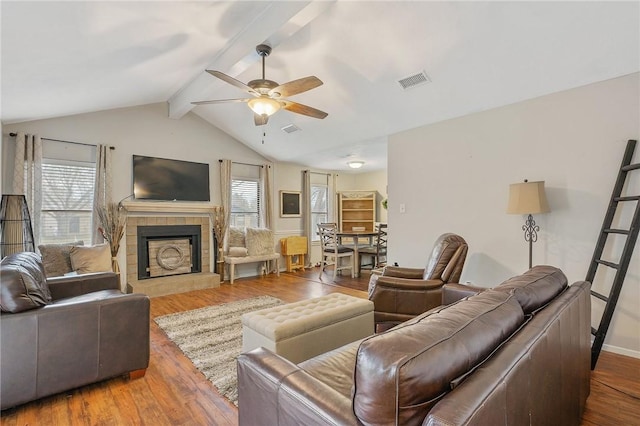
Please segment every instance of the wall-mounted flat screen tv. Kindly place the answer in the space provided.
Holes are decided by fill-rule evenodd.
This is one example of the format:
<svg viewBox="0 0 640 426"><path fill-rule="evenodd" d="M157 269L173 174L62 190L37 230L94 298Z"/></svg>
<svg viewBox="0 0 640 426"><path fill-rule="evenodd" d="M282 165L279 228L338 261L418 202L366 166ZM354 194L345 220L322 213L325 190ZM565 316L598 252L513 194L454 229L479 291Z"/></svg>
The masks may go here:
<svg viewBox="0 0 640 426"><path fill-rule="evenodd" d="M177 160L133 155L133 192L136 199L175 201L210 201L209 164Z"/></svg>

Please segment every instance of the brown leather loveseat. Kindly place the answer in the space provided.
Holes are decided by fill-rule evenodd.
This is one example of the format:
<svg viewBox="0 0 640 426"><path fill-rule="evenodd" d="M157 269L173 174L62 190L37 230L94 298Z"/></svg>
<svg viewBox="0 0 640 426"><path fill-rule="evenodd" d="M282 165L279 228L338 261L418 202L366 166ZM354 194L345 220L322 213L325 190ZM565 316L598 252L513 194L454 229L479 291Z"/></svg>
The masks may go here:
<svg viewBox="0 0 640 426"><path fill-rule="evenodd" d="M558 269L548 266L536 266L527 272L506 281L497 287L460 300L450 305L432 309L387 331L344 346L296 365L261 347L238 357L239 425L509 425L540 424L578 425L589 393L590 361L590 283L579 281L568 288L566 276Z"/></svg>
<svg viewBox="0 0 640 426"><path fill-rule="evenodd" d="M0 303L2 310L0 321L0 392L1 410L26 402L112 377L129 373L133 376L142 376L149 363L149 297L139 294L124 294L120 291L117 275L113 273L99 273L46 279L40 256L35 253L26 252L5 256L0 265Z"/></svg>

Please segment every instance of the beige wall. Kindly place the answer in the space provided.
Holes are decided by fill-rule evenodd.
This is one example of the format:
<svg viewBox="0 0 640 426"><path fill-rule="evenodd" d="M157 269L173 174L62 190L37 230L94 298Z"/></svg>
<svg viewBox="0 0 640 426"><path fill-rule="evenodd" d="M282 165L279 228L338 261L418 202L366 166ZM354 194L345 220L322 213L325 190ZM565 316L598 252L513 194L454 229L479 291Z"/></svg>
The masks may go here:
<svg viewBox="0 0 640 426"><path fill-rule="evenodd" d="M461 280L484 286L492 286L527 269L528 251L521 228L525 216L505 214L509 184L524 180L546 180L547 194L552 212L534 217L540 226L539 239L534 245L534 264L550 264L562 268L571 283L585 278L627 140L640 138L640 73L630 75L403 132L390 137L388 166L389 190L389 261L405 266L423 266L434 241L442 232L457 232L467 239L471 249ZM607 348L640 358L640 247L636 247L615 316L606 341ZM629 186L636 194L640 194L640 177L636 174ZM605 292L603 280L598 276L593 288ZM610 253L620 250L621 244L617 241L606 249ZM631 209L625 209L620 219L629 222ZM593 302L593 312L601 312L600 302ZM635 154L635 162L640 162L640 147ZM400 213L400 203L405 205L407 213Z"/></svg>
<svg viewBox="0 0 640 426"><path fill-rule="evenodd" d="M280 218L279 213L279 190L302 191L303 186L302 171L309 168L289 163L277 163L273 165L274 175L274 210L273 214L275 227L276 240L287 236L304 234L303 218ZM386 171L380 171L364 173L349 173L321 170L311 170L320 173L337 173L336 184L337 191L354 190L377 190L380 203L386 194ZM314 243L311 254L311 262L315 264L320 261L320 246ZM386 212L379 206L378 221L386 221ZM336 199L331 202L337 203Z"/></svg>
<svg viewBox="0 0 640 426"><path fill-rule="evenodd" d="M385 223L388 219L387 210L382 207L382 202L387 196L387 170L380 170L366 173L361 173L354 175L353 189L366 190L374 190L377 192L376 201L376 221Z"/></svg>
<svg viewBox="0 0 640 426"><path fill-rule="evenodd" d="M180 120L168 119L166 103L159 103L137 107L124 108L57 118L3 125L3 139L7 138L9 133L20 131L39 134L43 137L94 144L107 144L115 147L113 154L114 179L113 184L113 198L118 200L132 193L132 155L137 154L190 161L210 163L210 167L212 202L219 202L219 166L218 159L227 158L244 162L261 163L267 161L257 153L190 112Z"/></svg>
<svg viewBox="0 0 640 426"><path fill-rule="evenodd" d="M191 161L210 163L211 201L218 205L220 201L219 174L219 159L223 158L254 164L268 163L266 159L228 135L191 113L178 120L168 119L165 103L149 105L97 112L57 118L4 125L2 129L2 147L0 155L3 159L0 186L4 192L10 192L13 154L13 143L7 134L14 132L37 133L43 137L94 144L108 144L117 148L113 153L114 178L113 185L113 198L118 201L132 193L132 155L136 154ZM303 235L302 218L280 218L279 213L279 202L280 190L302 191L302 173L307 167L284 163L275 163L272 168L273 224L276 240L289 235ZM341 174L338 179L338 186L344 189L377 189L386 187L386 173L384 177L384 186L380 181L381 171L371 174L377 178L357 178L368 174ZM240 277L260 274L257 265L240 265L237 272ZM319 250L313 250L313 262L319 261ZM120 253L120 265L126 265L124 254ZM363 186L358 186L357 179L364 179Z"/></svg>
<svg viewBox="0 0 640 426"><path fill-rule="evenodd" d="M14 132L36 133L43 137L94 144L107 144L117 148L113 152L113 200L119 200L132 194L132 155L135 154L206 163L210 164L210 179L211 201L216 204L220 204L219 169L219 159L231 159L237 161L258 164L266 163L265 159L257 153L190 112L178 121L167 117L166 104L160 103L136 107L117 109L58 118L3 125L3 192L9 191L11 182L7 175L12 167L10 163L13 158L13 143L9 143L9 133ZM124 249L119 252L119 262L126 277L126 263Z"/></svg>

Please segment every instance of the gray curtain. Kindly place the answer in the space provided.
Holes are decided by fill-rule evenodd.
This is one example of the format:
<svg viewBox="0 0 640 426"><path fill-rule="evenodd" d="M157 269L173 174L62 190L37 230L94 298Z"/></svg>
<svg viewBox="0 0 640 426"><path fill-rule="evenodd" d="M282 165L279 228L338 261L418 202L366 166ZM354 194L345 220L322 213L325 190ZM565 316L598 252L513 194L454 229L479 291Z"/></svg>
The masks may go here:
<svg viewBox="0 0 640 426"><path fill-rule="evenodd" d="M92 238L92 244L102 243L104 239L98 230L99 225L98 215L97 211L98 207L105 207L107 203L112 200L112 181L111 150L109 146L98 144L96 152L96 170L94 190L94 203L92 217L92 227L93 231Z"/></svg>
<svg viewBox="0 0 640 426"><path fill-rule="evenodd" d="M303 170L303 214L304 234L307 238L307 250L306 267L312 267L311 257L312 237L315 231L312 227L311 200L311 174L310 170Z"/></svg>
<svg viewBox="0 0 640 426"><path fill-rule="evenodd" d="M263 219L263 227L268 229L272 229L272 199L271 176L271 166L265 163L260 170L261 178L263 185L263 199L261 216Z"/></svg>
<svg viewBox="0 0 640 426"><path fill-rule="evenodd" d="M231 160L220 160L220 173L221 195L221 201L225 218L224 223L224 228L221 234L225 235L224 250L226 251L227 238L226 237L230 220L231 196L231 170L232 164Z"/></svg>
<svg viewBox="0 0 640 426"><path fill-rule="evenodd" d="M16 145L14 161L13 193L18 195L23 194L27 201L31 219L35 244L37 246L40 240L40 223L42 204L42 143L41 138L37 135L18 133L16 137Z"/></svg>

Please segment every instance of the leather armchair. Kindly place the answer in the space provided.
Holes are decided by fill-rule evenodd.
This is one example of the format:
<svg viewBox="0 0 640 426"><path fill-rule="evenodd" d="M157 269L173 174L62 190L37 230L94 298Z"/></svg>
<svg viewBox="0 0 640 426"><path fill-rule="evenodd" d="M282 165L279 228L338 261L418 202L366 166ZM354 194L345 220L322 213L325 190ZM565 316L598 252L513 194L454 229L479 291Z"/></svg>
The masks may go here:
<svg viewBox="0 0 640 426"><path fill-rule="evenodd" d="M425 268L412 268L388 266L384 268L382 275L372 275L369 284L369 300L374 301L374 312L376 324L385 323L389 325L394 325L412 318L442 304L444 300L442 288L445 283L458 283L468 251L468 245L462 237L452 233L445 233L439 237L435 243L429 259ZM472 293L479 290L471 289Z"/></svg>
<svg viewBox="0 0 640 426"><path fill-rule="evenodd" d="M39 254L24 252L5 257L0 264L0 290L2 310L0 325L1 344L0 349L0 405L3 410L20 404L119 375L128 375L133 378L142 376L149 363L150 345L150 300L144 294L124 294L120 291L118 277L113 273L99 273L46 279Z"/></svg>

